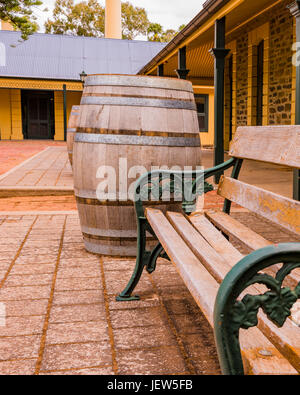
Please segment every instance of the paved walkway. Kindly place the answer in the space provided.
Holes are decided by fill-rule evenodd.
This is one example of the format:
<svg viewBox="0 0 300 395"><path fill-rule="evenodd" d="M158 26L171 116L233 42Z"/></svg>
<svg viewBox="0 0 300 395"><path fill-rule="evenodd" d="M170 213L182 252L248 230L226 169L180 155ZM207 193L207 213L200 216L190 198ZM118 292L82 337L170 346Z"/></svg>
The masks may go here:
<svg viewBox="0 0 300 395"><path fill-rule="evenodd" d="M17 196L0 200L0 313L6 307L6 325L1 327L1 313L0 318L0 374L145 374L220 374L212 331L172 265L165 260L161 260L155 273L150 276L145 271L137 290L142 298L141 302L115 303L115 295L123 289L132 273L134 260L99 257L86 252L83 245L74 196L47 196L25 197ZM253 166L249 161L242 173L243 180L250 182L254 179L270 189L287 195L291 193L291 173L282 168L279 173L275 168L262 164ZM256 231L275 243L294 240L291 235L236 207L233 215ZM212 192L206 196L206 207L219 209L223 200ZM203 160L206 168L212 165L211 151L203 151ZM64 162L64 145L54 152L61 152L60 165ZM54 174L47 180L53 184ZM38 179L32 174L32 180L36 183ZM3 146L4 142L0 142L0 153ZM28 156L35 155L29 149ZM39 152L46 147L40 146Z"/></svg>
<svg viewBox="0 0 300 395"><path fill-rule="evenodd" d="M0 186L14 186L18 185L19 187L30 186L42 187L49 186L64 186L73 187L72 175L71 168L68 162L66 142L44 141L32 141L0 141ZM249 161L246 160L241 171L240 179L251 184L260 185L275 192L277 191L288 196L292 196L292 172L288 169L284 167ZM205 168L213 167L213 151L205 148L202 152L202 163ZM9 171L8 177L4 177L3 174ZM282 188L282 183L286 184L283 191ZM40 156L32 157L43 152ZM225 159L229 158L225 153Z"/></svg>
<svg viewBox="0 0 300 395"><path fill-rule="evenodd" d="M0 215L0 303L6 307L6 326L0 328L0 374L202 374L220 374L213 338L212 331L187 290L175 269L168 261L161 260L156 272L150 276L145 272L137 290L142 298L141 302L115 303L115 295L123 289L132 273L134 260L99 257L86 252L81 241L81 234L77 214L60 214L49 215ZM261 232L267 229L266 223L258 223L255 217L246 217L244 212L234 214ZM274 229L267 234L275 241L283 241L291 236Z"/></svg>
<svg viewBox="0 0 300 395"><path fill-rule="evenodd" d="M66 143L49 141L15 142L0 141L0 211L48 211L52 209L53 211L76 210L76 203L73 194L73 184L72 173L67 156ZM245 161L241 173L240 180L257 185L292 198L292 172L286 168L257 162ZM221 208L222 200L214 192L206 195L206 208ZM213 166L213 159L212 150L202 150L202 163L205 168ZM19 162L22 157L23 163ZM4 170L9 173L4 174ZM230 169L226 174L230 174Z"/></svg>
<svg viewBox="0 0 300 395"><path fill-rule="evenodd" d="M65 145L61 147L48 147L14 168L0 176L0 197L16 196L45 195L73 194L73 183L72 170L68 158Z"/></svg>
<svg viewBox="0 0 300 395"><path fill-rule="evenodd" d="M0 260L0 302L5 303L7 316L6 325L0 329L0 374L7 374L197 374L218 374L219 370L211 331L177 274L173 266L165 261L153 276L144 275L138 290L142 297L142 302L126 303L115 303L115 294L123 289L131 275L134 264L133 260L102 258L87 253L83 247L77 215L61 215L21 216L1 216L0 235L2 253Z"/></svg>
<svg viewBox="0 0 300 395"><path fill-rule="evenodd" d="M0 143L0 175L10 170L14 167L20 164L26 160L50 146L65 146L66 143L57 141L45 140L32 140L16 141L12 141L2 140Z"/></svg>

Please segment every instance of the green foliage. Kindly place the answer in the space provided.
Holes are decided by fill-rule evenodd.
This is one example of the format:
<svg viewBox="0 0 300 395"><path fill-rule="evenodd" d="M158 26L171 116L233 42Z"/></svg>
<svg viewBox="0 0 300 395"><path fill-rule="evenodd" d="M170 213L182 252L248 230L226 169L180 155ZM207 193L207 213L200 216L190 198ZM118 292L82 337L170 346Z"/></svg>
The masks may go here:
<svg viewBox="0 0 300 395"><path fill-rule="evenodd" d="M99 4L97 0L84 0L77 4L74 3L74 0L56 0L52 18L47 20L45 24L45 29L46 33L65 34L84 36L103 37L105 30L105 9ZM146 10L143 8L133 6L129 1L122 2L122 33L123 39L133 40L138 36L146 36L150 41L169 42L178 32L171 29L165 31L161 25L157 23L151 23L148 18Z"/></svg>
<svg viewBox="0 0 300 395"><path fill-rule="evenodd" d="M161 38L163 34L163 28L161 24L157 23L150 23L150 24L147 30L147 35L148 41L161 41Z"/></svg>
<svg viewBox="0 0 300 395"><path fill-rule="evenodd" d="M23 40L26 40L30 34L32 34L38 30L38 25L36 22L36 18L33 14L33 8L42 5L42 1L38 0L0 0L0 18L1 20L10 22L15 29L21 31Z"/></svg>
<svg viewBox="0 0 300 395"><path fill-rule="evenodd" d="M97 0L93 0L83 1L77 4L74 4L74 0L56 0L55 6L53 12L53 20L48 19L45 24L45 29L46 33L62 34L66 34L82 36L102 37L104 33L105 19L105 9L99 4Z"/></svg>
<svg viewBox="0 0 300 395"><path fill-rule="evenodd" d="M45 24L45 29L46 33L63 34L68 34L82 36L104 37L105 29L105 9L99 4L97 0L92 0L82 1L76 5L73 0L56 0L55 6L52 19L48 19ZM146 34L147 28L149 23L146 11L143 8L135 7L128 2L122 3L122 22L123 38L128 39L133 39L140 34Z"/></svg>
<svg viewBox="0 0 300 395"><path fill-rule="evenodd" d="M131 3L127 2L122 2L122 31L123 39L127 39L131 40L135 39L139 35L147 35L147 29L150 23L147 14L146 9L138 7L134 7Z"/></svg>
<svg viewBox="0 0 300 395"><path fill-rule="evenodd" d="M164 30L162 25L158 23L150 23L147 30L147 37L149 41L166 42L168 42L172 40L185 26L185 25L180 26L178 31L171 29Z"/></svg>

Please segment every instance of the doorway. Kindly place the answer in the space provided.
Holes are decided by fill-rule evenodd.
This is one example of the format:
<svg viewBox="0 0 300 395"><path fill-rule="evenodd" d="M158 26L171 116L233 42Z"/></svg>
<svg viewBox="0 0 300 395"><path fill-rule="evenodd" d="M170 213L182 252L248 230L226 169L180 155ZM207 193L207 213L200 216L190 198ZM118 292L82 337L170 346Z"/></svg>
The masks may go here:
<svg viewBox="0 0 300 395"><path fill-rule="evenodd" d="M50 91L38 91L22 90L22 109L23 131L24 139L42 140L49 139L54 139L55 130L54 129L54 93Z"/></svg>

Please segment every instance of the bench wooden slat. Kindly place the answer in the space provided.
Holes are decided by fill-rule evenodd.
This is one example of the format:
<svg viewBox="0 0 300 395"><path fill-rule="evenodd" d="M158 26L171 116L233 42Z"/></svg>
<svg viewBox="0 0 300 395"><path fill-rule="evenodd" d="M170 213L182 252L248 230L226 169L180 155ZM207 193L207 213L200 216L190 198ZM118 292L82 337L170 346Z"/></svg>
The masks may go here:
<svg viewBox="0 0 300 395"><path fill-rule="evenodd" d="M144 213L154 232L189 290L210 324L213 328L213 311L219 287L228 273L244 256L229 240L225 234L238 241L251 252L274 244L224 213L201 212L197 211L188 217L178 212L169 212L165 214L159 209L147 208ZM260 309L258 313L258 326L245 331L240 329L240 344L245 368L248 373L259 374L295 374L300 373L300 329L289 317L282 328L278 328ZM243 127L238 129L230 148L230 157L252 160L300 169L300 126L270 126L268 127ZM266 219L288 231L300 236L300 202L279 195L234 179L222 176L217 193L229 201L237 204ZM267 288L258 281L244 290L239 299L247 295L263 295ZM300 272L293 271L285 280L284 284L293 288L299 284ZM273 276L282 267L279 263L265 269L265 273ZM271 351L271 356L266 356L262 351ZM251 257L245 263L251 263Z"/></svg>
<svg viewBox="0 0 300 395"><path fill-rule="evenodd" d="M221 283L226 275L230 269L230 267L225 259L216 252L211 246L193 226L181 213L171 212L167 212L167 217L177 232L187 245L192 252L199 258L201 262L217 282Z"/></svg>
<svg viewBox="0 0 300 395"><path fill-rule="evenodd" d="M229 155L232 157L255 160L260 161L298 168L300 168L300 126L290 125L285 126L281 125L280 126L246 127L239 127L236 132L230 147Z"/></svg>
<svg viewBox="0 0 300 395"><path fill-rule="evenodd" d="M162 212L159 210L149 208L145 210L147 219L155 232L169 257L175 265L187 287L190 291L206 317L211 326L213 326L213 308L215 299L218 291L219 285L203 266L174 229ZM204 292L199 293L199 288L203 290Z"/></svg>
<svg viewBox="0 0 300 395"><path fill-rule="evenodd" d="M236 263L243 258L243 255L230 243L225 239L221 232L217 230L209 220L202 214L193 214L188 218L194 226L218 253L222 255L228 262L234 262ZM229 266L229 271L231 268Z"/></svg>
<svg viewBox="0 0 300 395"><path fill-rule="evenodd" d="M219 229L226 234L236 239L245 247L251 252L251 251L265 247L274 244L263 237L258 234L251 229L229 215L225 213L221 212L211 211L205 211L205 214L210 221Z"/></svg>
<svg viewBox="0 0 300 395"><path fill-rule="evenodd" d="M236 203L290 231L299 235L300 233L300 202L276 194L255 186L250 185L234 179L222 176L218 190L219 195Z"/></svg>
<svg viewBox="0 0 300 395"><path fill-rule="evenodd" d="M245 374L252 375L299 375L296 369L292 366L261 332L256 326L247 330L240 329L240 336L241 350L244 364ZM255 338L256 348L253 348L253 340ZM264 356L261 354L270 354L270 356Z"/></svg>
<svg viewBox="0 0 300 395"><path fill-rule="evenodd" d="M212 223L219 229L226 234L238 240L241 244L252 252L258 249L266 247L273 244L269 241L246 226L227 214L222 212L206 211L205 214ZM300 269L296 269L287 277L285 281L286 285L292 287L296 287L300 281ZM271 267L266 271L274 274L278 269L278 265L275 267Z"/></svg>
<svg viewBox="0 0 300 395"><path fill-rule="evenodd" d="M292 362L292 365L300 372L300 329L294 325L290 319L287 320L284 327L279 329L260 311L258 315L259 322L258 326L267 337L272 339L273 342L283 355ZM201 234L210 244L214 250L222 249L225 251L223 255L227 261L229 268L225 274L225 276L243 256L235 248L209 221L206 217L202 214L198 215L193 215L189 217L190 220ZM265 291L264 287L256 283L255 285L248 288L248 292L252 292L254 294L263 294ZM220 263L216 262L213 264L216 265ZM225 252L230 250L230 254ZM234 254L234 250L236 250L236 254Z"/></svg>
<svg viewBox="0 0 300 395"><path fill-rule="evenodd" d="M175 266L184 282L209 322L213 328L213 314L214 302L218 291L219 285L215 279L211 276L196 257L160 210L148 208L144 211L149 222L171 260ZM264 335L256 328L251 328L253 336L250 336L246 331L242 331L240 336L241 346L245 367L248 373L255 372L259 370L260 374L297 374L296 370L281 355ZM258 353L262 350L266 350L271 352L272 356L267 359Z"/></svg>

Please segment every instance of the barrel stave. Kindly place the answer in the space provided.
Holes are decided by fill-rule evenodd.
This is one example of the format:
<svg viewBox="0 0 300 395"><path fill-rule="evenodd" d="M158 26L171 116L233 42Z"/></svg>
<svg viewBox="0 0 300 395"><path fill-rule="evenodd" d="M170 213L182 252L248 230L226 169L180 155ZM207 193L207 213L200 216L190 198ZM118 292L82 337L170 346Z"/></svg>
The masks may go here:
<svg viewBox="0 0 300 395"><path fill-rule="evenodd" d="M116 192L119 192L120 180L126 180L127 188L141 175L155 166L171 168L175 165L182 169L186 166L195 167L200 164L200 142L198 121L192 86L186 81L165 78L126 76L91 76L87 78L80 109L80 115L74 145L74 181L75 191L85 246L88 251L99 254L107 255L136 256L136 222L134 204L127 196L124 202L118 195L116 201L98 200L96 191L99 183L103 180L97 170L106 165L116 170ZM180 210L180 203L163 203L151 202L148 204L165 209ZM120 160L127 160L127 169L119 168Z"/></svg>
<svg viewBox="0 0 300 395"><path fill-rule="evenodd" d="M72 106L72 108L69 119L67 131L67 145L68 155L71 166L72 166L73 162L73 150L74 138L76 131L79 116L80 112L80 106Z"/></svg>

